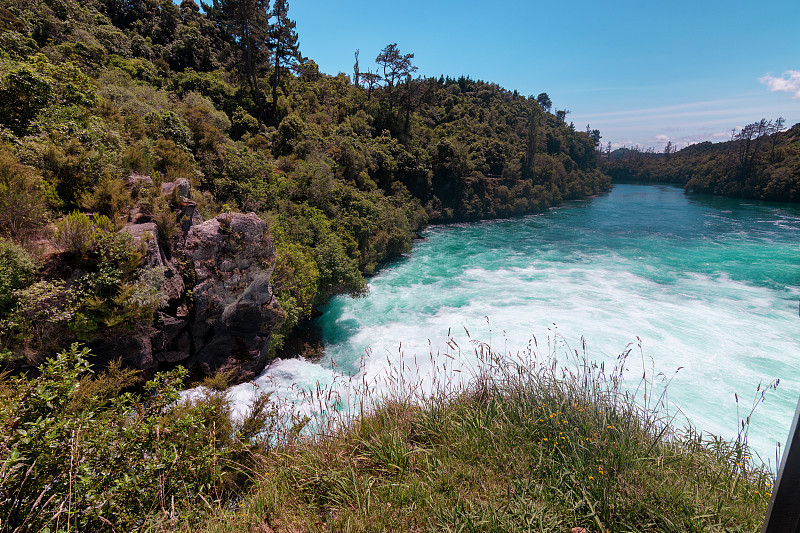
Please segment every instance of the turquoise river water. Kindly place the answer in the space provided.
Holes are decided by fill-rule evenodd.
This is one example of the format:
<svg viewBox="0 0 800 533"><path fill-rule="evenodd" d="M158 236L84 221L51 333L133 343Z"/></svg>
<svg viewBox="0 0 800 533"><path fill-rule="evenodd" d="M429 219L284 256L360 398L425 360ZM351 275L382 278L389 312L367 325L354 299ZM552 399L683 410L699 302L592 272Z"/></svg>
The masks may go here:
<svg viewBox="0 0 800 533"><path fill-rule="evenodd" d="M800 210L796 206L685 194L679 187L617 184L609 194L557 208L536 216L430 228L408 256L387 266L370 280L370 294L362 299L339 297L330 302L319 321L327 351L323 361L286 360L273 363L257 381L262 390L276 390L275 397L298 403L306 389L353 388L356 382L380 389L389 374L403 374L408 384L418 382L423 389L450 372L449 380L468 380L477 363L470 339L479 339L506 353L523 349L535 338L542 352L560 354L576 349L592 360L611 365L626 348L633 347L634 362L628 376L634 386L642 375L642 359L651 375L674 376L667 393L670 407L681 410L696 428L735 438L739 417L748 413L758 385L779 378L780 384L755 411L748 440L765 461L775 464L776 443L784 444L800 391ZM252 396L253 385L244 383L231 391L242 405ZM463 349L458 364L441 354L454 352L454 342ZM335 408L344 409L353 402L338 402ZM306 406L310 410L326 409L318 404ZM741 402L738 416L735 393Z"/></svg>

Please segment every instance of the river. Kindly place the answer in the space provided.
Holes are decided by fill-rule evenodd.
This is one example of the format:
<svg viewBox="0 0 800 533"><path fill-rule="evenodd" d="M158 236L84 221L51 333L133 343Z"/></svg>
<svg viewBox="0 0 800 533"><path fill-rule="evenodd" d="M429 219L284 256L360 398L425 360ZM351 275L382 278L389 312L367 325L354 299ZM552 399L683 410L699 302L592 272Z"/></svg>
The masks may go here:
<svg viewBox="0 0 800 533"><path fill-rule="evenodd" d="M792 205L685 194L681 188L659 185L616 184L609 194L568 204L539 215L513 219L431 227L409 255L385 267L369 281L370 295L360 299L337 297L326 306L319 321L325 343L325 358L317 363L298 359L274 362L257 381L264 390L276 390L276 397L297 403L304 390L349 387L353 383L375 380L373 387L382 388L381 377L400 369L407 381L431 387L431 375L454 349L450 339L462 347L464 361L450 377L455 381L468 379L475 362L469 339L478 339L508 353L523 349L535 338L542 351L560 353L577 349L590 359L611 364L628 348L653 377L660 373L671 379L667 396L672 410L680 410L697 429L735 438L740 417L748 413L758 386L780 378L780 385L757 407L749 434L750 445L774 467L776 443L784 444L800 391L800 209ZM242 405L252 396L253 385L245 384L232 390ZM640 362L629 370L634 386L643 371ZM346 409L350 402L338 402L336 409Z"/></svg>

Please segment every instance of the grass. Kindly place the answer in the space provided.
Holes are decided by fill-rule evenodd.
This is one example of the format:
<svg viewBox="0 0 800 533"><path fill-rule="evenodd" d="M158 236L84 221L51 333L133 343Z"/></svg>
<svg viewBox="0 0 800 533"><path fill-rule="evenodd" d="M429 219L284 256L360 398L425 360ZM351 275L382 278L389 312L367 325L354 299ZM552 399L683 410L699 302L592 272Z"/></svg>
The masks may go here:
<svg viewBox="0 0 800 533"><path fill-rule="evenodd" d="M364 390L364 403L371 405L358 416L342 419L309 437L287 440L260 458L254 485L236 502L216 509L201 527L174 519L160 525L162 529L215 532L254 531L259 533L418 531L475 532L572 531L576 533L639 531L759 531L765 514L774 477L769 468L751 458L746 442L747 416L738 439L732 442L679 427L663 402L666 380L660 385L646 376L633 388L621 379L632 350L622 353L613 369L591 363L571 350L563 367L552 357L539 358L534 347L514 356L496 353L486 344L472 343L481 363L469 385L462 386L443 379L424 395L395 374L394 389L382 395Z"/></svg>

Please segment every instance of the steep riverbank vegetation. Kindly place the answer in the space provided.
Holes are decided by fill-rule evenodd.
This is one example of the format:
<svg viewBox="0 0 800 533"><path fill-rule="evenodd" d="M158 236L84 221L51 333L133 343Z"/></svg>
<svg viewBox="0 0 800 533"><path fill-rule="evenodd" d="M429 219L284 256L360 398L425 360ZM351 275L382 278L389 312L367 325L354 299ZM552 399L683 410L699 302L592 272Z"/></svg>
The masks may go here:
<svg viewBox="0 0 800 533"><path fill-rule="evenodd" d="M598 132L579 132L565 122L566 112L551 113L552 103L544 92L536 99L467 77L414 78L413 56L387 44L371 66L357 55L353 76L322 74L313 61L302 56L287 2L214 2L200 9L196 3L24 0L0 7L0 349L6 361L36 360L76 340L87 341L145 329L166 308L179 318L192 314L192 272L177 243L197 212L207 220L222 212L256 212L265 222L278 251L271 283L286 318L270 337L275 351L288 333L334 293L362 294L366 276L385 260L408 251L415 233L430 222L463 221L535 213L565 200L595 194L610 187L597 165ZM166 272L121 226L137 222L156 223L159 252L175 269ZM188 290L177 296L164 288L178 278Z"/></svg>
<svg viewBox="0 0 800 533"><path fill-rule="evenodd" d="M784 119L763 120L746 126L741 131L733 132L731 141L714 144L707 142L691 145L675 153L669 145L663 153L646 153L636 150L617 150L608 154L602 165L603 171L616 180L682 184L687 191L725 196L789 202L800 202L800 123L782 132Z"/></svg>
<svg viewBox="0 0 800 533"><path fill-rule="evenodd" d="M355 419L331 411L311 420L260 395L245 416L233 417L231 403L220 390L225 384L222 374L206 382L206 391L193 400L175 403L185 370L161 374L137 393L122 393L136 379L132 372L115 367L100 375L91 373L91 355L74 347L46 363L37 378L0 376L0 531L259 531L263 532L360 531L759 531L769 499L774 475L747 450L747 430L752 412L743 420L739 438L732 442L678 427L679 420L664 409L665 385L645 378L634 388L621 381L627 352L611 370L565 353L563 365L533 352L514 356L494 353L489 346L476 344L482 363L470 385L464 387L439 377L433 394L419 395L420 386L395 375L387 395L359 387L362 405L374 406ZM311 403L332 405L340 401L333 391L318 391ZM314 436L301 431L307 423L316 427ZM767 387L754 400L759 404Z"/></svg>

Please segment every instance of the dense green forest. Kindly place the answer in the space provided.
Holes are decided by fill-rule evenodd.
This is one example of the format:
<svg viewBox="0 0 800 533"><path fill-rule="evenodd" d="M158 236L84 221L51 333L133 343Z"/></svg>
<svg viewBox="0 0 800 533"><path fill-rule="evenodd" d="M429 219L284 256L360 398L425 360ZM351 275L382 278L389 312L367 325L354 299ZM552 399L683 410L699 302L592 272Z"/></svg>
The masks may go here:
<svg viewBox="0 0 800 533"><path fill-rule="evenodd" d="M552 113L549 96L528 97L470 77L415 77L414 55L389 44L370 62L356 52L353 75L321 73L313 60L303 57L287 2L215 0L202 8L193 2L93 0L22 0L0 6L0 345L5 361L34 360L72 342L114 338L194 313L191 289L197 275L182 245L191 224L223 214L257 213L275 246L275 257L262 259L284 316L269 335L273 354L289 333L333 294L363 294L368 276L385 260L409 251L413 237L429 223L473 220L527 214L608 189L610 181L598 168L599 132L581 132L565 122L566 113ZM156 225L144 240L120 228L145 221ZM162 262L144 249L148 238L156 239Z"/></svg>
<svg viewBox="0 0 800 533"><path fill-rule="evenodd" d="M489 354L492 370L465 388L449 389L417 406L408 386L395 397L363 396L379 408L358 418L335 408L311 418L261 393L238 415L226 387L255 375L333 294L364 295L367 277L388 260L406 252L425 225L522 215L609 189L611 179L600 169L598 130L576 131L544 92L533 98L464 76L418 77L413 54L391 45L356 56L352 74L327 75L302 54L286 0L217 0L200 6L189 0L3 0L0 4L0 531L443 531L595 530L755 529L761 521L774 477L749 457L745 420L736 442L673 429L667 412L642 407L620 387L621 366L606 375L602 367L559 368L555 360L528 368L499 354ZM338 406L349 400L318 389L310 399ZM183 396L202 376L204 387Z"/></svg>
<svg viewBox="0 0 800 533"><path fill-rule="evenodd" d="M679 151L674 151L668 146L663 153L643 152L638 150L620 149L610 153L603 163L602 168L612 179L681 184L689 191L726 196L789 202L800 202L800 123L784 130L784 119L770 120L763 119L734 132L731 141L713 144L708 142L691 145Z"/></svg>

